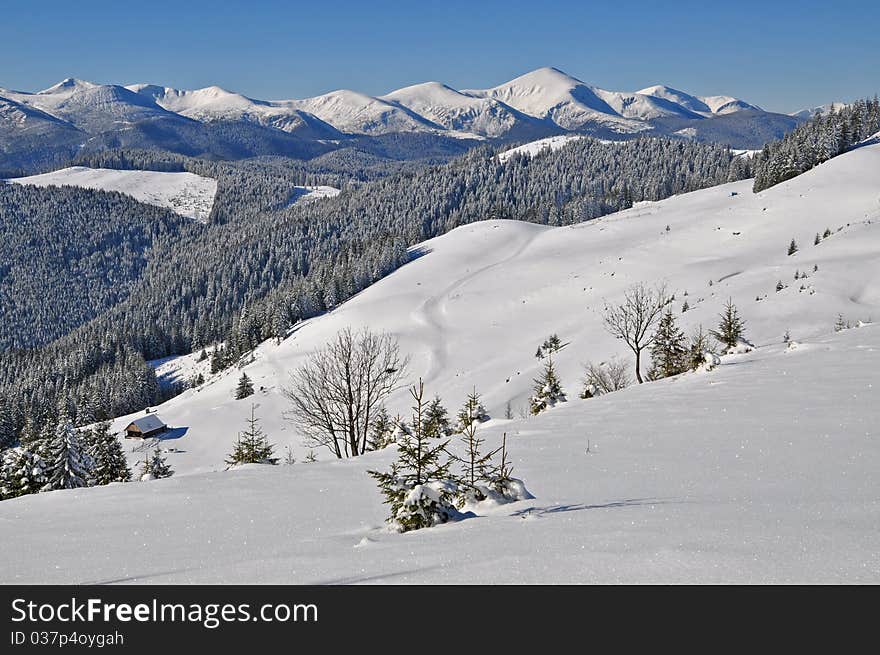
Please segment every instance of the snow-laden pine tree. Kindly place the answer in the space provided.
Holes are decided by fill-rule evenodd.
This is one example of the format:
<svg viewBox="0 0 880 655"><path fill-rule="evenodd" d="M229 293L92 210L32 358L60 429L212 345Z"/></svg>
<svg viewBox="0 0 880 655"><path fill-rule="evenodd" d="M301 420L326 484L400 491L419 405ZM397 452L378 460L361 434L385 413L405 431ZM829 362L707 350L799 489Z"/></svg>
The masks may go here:
<svg viewBox="0 0 880 655"><path fill-rule="evenodd" d="M689 369L687 340L684 334L676 324L673 312L669 308L661 318L654 336L651 349L652 365L648 375L649 379L656 380L680 374Z"/></svg>
<svg viewBox="0 0 880 655"><path fill-rule="evenodd" d="M553 355L562 350L569 343L562 343L558 336L554 334L542 343L537 350L535 357L543 362L543 370L540 376L534 380L534 392L530 400L530 410L532 414L536 415L547 409L567 400L553 365Z"/></svg>
<svg viewBox="0 0 880 655"><path fill-rule="evenodd" d="M457 414L454 432L462 432L473 423L481 423L486 421L490 418L481 401L481 396L474 387L468 396L462 408Z"/></svg>
<svg viewBox="0 0 880 655"><path fill-rule="evenodd" d="M39 453L45 464L45 480L42 490L47 491L61 489L69 489L90 486L93 482L94 462L88 451L81 434L73 426L66 409L61 408L54 431L40 443Z"/></svg>
<svg viewBox="0 0 880 655"><path fill-rule="evenodd" d="M38 455L23 448L19 447L0 452L0 501L28 494L40 492L45 483L45 465L42 459Z"/></svg>
<svg viewBox="0 0 880 655"><path fill-rule="evenodd" d="M720 321L717 329L710 331L710 335L716 339L727 350L737 347L744 339L745 321L741 319L735 306L732 302L732 299L728 299L724 310L720 315Z"/></svg>
<svg viewBox="0 0 880 655"><path fill-rule="evenodd" d="M235 398L239 400L253 395L254 391L253 384L251 380L244 371L239 379L235 394Z"/></svg>
<svg viewBox="0 0 880 655"><path fill-rule="evenodd" d="M174 472L170 465L167 464L165 459L162 455L161 450L157 447L152 454L144 462L141 472L140 480L147 481L171 477Z"/></svg>
<svg viewBox="0 0 880 655"><path fill-rule="evenodd" d="M398 456L388 472L367 471L376 481L385 498L385 503L390 505L389 527L401 532L429 527L446 522L458 516L451 497L457 487L454 481L450 479L450 462L446 450L449 440L445 440L438 444L427 436L423 428L425 415L424 385L421 380L409 390L414 402L411 428L400 435L397 442Z"/></svg>
<svg viewBox="0 0 880 655"><path fill-rule="evenodd" d="M246 419L247 428L240 432L235 445L233 451L225 461L230 466L249 463L262 464L277 464L278 458L273 457L274 446L269 442L265 433L259 425L259 420L255 414L255 407L252 403L250 417Z"/></svg>
<svg viewBox="0 0 880 655"><path fill-rule="evenodd" d="M131 480L131 471L128 466L124 452L116 434L110 432L110 422L100 422L92 430L85 434L89 452L94 463L93 477L95 485L105 485L114 482L127 482Z"/></svg>
<svg viewBox="0 0 880 655"><path fill-rule="evenodd" d="M456 504L460 509L467 504L484 500L487 496L481 487L480 482L488 482L496 470L491 459L501 448L488 452L483 452L483 446L485 439L478 437L477 429L479 422L472 414L474 407L469 396L468 401L459 413L460 423L464 426L461 432L461 442L464 449L464 456L452 456L455 460L461 464L461 474L458 480L458 490L456 494Z"/></svg>

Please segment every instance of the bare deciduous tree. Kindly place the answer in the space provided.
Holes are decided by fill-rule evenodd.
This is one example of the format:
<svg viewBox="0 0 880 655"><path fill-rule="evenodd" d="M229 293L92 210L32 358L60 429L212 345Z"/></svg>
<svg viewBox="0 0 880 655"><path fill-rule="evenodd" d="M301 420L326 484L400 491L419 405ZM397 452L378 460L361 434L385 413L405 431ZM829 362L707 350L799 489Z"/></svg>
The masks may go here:
<svg viewBox="0 0 880 655"><path fill-rule="evenodd" d="M298 370L291 374L290 384L282 390L292 407L284 416L294 422L306 435L307 445L326 447L339 458L357 456L366 451L369 428L388 395L399 385L410 358L400 356L397 342L388 333L377 334L366 329L356 332L346 327L321 349L312 354Z"/></svg>
<svg viewBox="0 0 880 655"><path fill-rule="evenodd" d="M582 397L587 398L621 390L627 387L631 382L631 377L627 369L627 364L623 361L616 359L611 360L597 364L590 362L585 365L585 373L583 378L584 390Z"/></svg>
<svg viewBox="0 0 880 655"><path fill-rule="evenodd" d="M642 384L643 380L640 370L641 356L643 350L652 344L654 337L653 329L660 318L666 305L670 302L664 285L650 287L643 283L630 286L625 292L623 301L616 305L606 305L604 319L605 329L616 338L623 340L635 355L635 371L638 382Z"/></svg>

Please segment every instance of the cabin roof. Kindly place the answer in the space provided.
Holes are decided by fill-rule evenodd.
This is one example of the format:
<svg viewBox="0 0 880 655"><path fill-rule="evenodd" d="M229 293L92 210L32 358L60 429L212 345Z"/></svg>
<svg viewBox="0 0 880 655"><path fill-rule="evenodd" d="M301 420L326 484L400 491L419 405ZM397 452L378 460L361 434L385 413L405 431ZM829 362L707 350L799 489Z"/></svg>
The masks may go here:
<svg viewBox="0 0 880 655"><path fill-rule="evenodd" d="M156 414L151 414L139 418L133 421L127 428L128 429L134 426L144 433L149 432L166 427L162 420Z"/></svg>

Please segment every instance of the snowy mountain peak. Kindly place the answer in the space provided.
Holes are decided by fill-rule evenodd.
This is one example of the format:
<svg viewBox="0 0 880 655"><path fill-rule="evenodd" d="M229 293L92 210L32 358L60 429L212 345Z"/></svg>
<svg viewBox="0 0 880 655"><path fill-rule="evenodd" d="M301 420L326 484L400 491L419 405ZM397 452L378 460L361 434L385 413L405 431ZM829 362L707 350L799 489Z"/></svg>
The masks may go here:
<svg viewBox="0 0 880 655"><path fill-rule="evenodd" d="M71 77L63 80L48 88L38 92L38 95L49 95L53 94L74 92L79 90L95 88L101 85L95 83Z"/></svg>

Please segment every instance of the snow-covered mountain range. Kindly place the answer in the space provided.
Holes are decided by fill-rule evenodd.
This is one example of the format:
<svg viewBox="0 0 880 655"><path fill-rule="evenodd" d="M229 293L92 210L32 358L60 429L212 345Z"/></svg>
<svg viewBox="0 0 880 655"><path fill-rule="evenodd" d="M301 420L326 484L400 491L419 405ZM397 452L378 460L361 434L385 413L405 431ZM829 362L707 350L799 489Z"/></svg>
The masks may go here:
<svg viewBox="0 0 880 655"><path fill-rule="evenodd" d="M566 130L580 130L598 125L622 134L641 132L651 128L644 123L662 117L704 118L741 111L762 111L759 107L728 96L698 97L664 86L654 86L635 92L607 91L583 82L555 68L541 68L493 88L459 91L437 81L417 84L377 97L350 90L338 90L307 99L274 101L257 100L214 86L193 90L182 90L150 84L102 85L70 78L35 94L0 89L1 97L31 107L81 128L88 128L97 117L118 122L131 122L170 113L203 122L227 120L252 122L290 132L311 128L319 138L337 138L342 134L380 134L405 131L451 131L479 137L499 137L536 122Z"/></svg>
<svg viewBox="0 0 880 655"><path fill-rule="evenodd" d="M681 134L708 140L727 140L735 147L758 147L757 140L780 135L800 118L766 112L748 102L728 96L697 96L660 85L633 92L603 90L553 68L541 68L489 89L457 90L439 82L416 84L377 97L351 90L337 90L310 98L272 101L255 99L214 86L193 90L182 90L154 84L101 84L70 78L38 93L0 89L0 143L7 149L30 130L52 131L49 142L78 133L84 145L98 136L110 146L115 144L142 147L158 140L166 149L171 141L186 142L190 151L211 150L210 140L217 137L198 132L198 125L232 124L294 136L301 140L325 145L342 142L348 136L377 136L395 133L424 133L456 138L530 140L567 132L580 132L616 138L640 134ZM172 132L175 139L162 138Z"/></svg>

